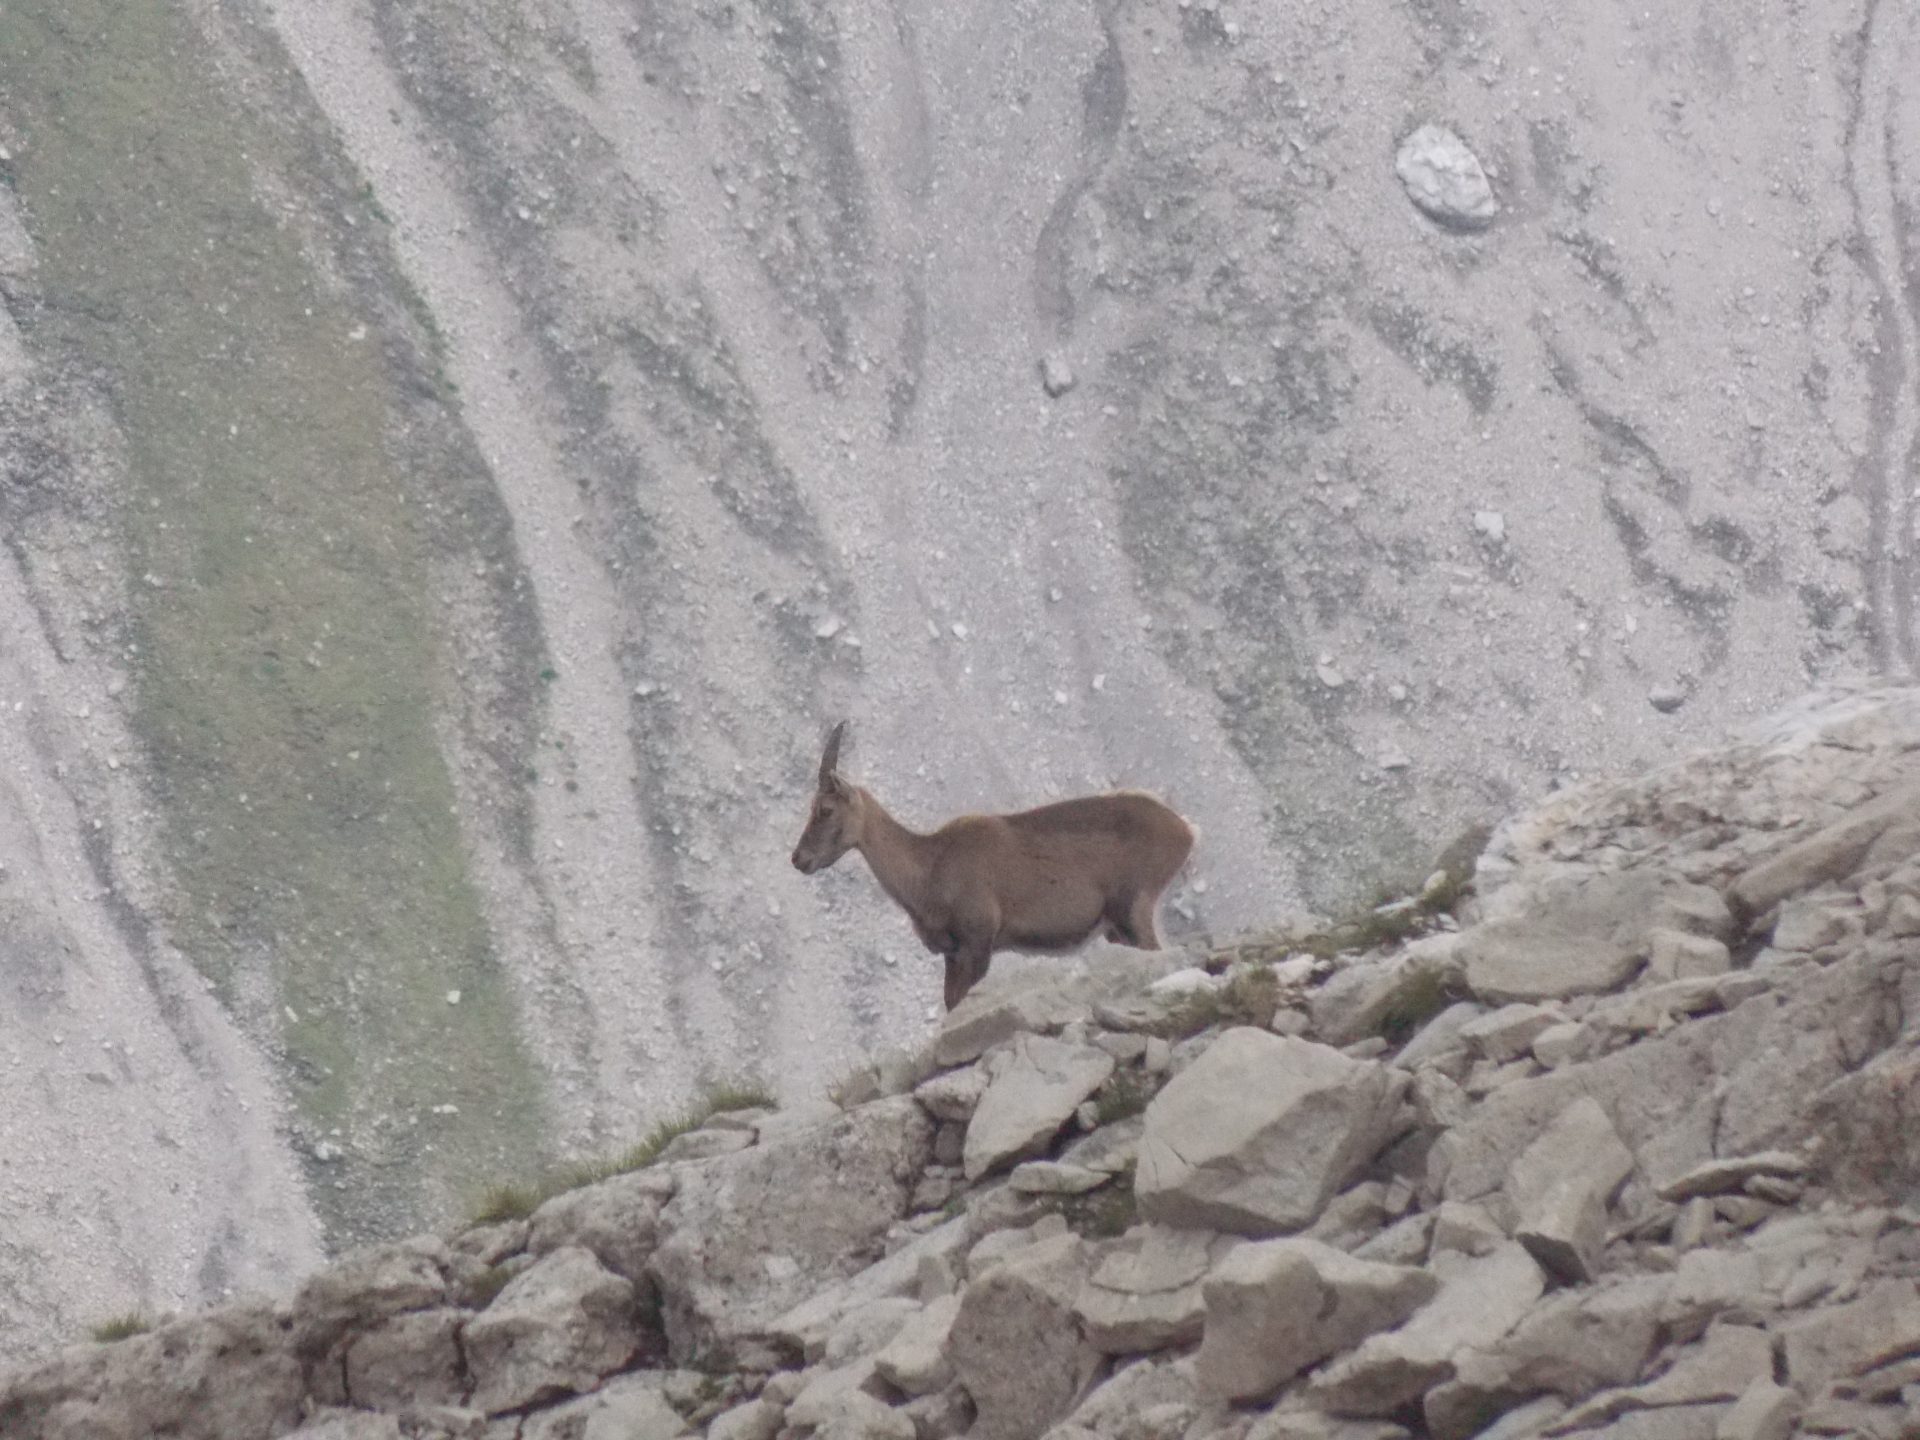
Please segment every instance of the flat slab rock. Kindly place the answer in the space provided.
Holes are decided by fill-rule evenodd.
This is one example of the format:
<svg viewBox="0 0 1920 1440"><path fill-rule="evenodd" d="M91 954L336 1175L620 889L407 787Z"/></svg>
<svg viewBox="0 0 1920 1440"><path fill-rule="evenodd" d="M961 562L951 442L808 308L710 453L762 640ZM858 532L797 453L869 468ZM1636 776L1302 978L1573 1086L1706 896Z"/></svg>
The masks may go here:
<svg viewBox="0 0 1920 1440"><path fill-rule="evenodd" d="M1265 1238L1305 1228L1396 1133L1408 1077L1404 1071L1347 1057L1326 1046L1248 1028L1228 1030L1157 1095L1146 1112L1135 1186L1141 1215L1164 1224Z"/></svg>
<svg viewBox="0 0 1920 1440"><path fill-rule="evenodd" d="M1688 919L1700 907L1691 892L1703 890L1662 871L1648 869L1555 877L1495 898L1498 909L1481 923L1461 933L1458 946L1469 992L1486 1003L1534 1002L1611 991L1625 984L1646 963L1653 931Z"/></svg>
<svg viewBox="0 0 1920 1440"><path fill-rule="evenodd" d="M963 1156L965 1177L973 1181L1009 1163L1044 1151L1081 1105L1113 1074L1116 1061L1103 1049L1036 1035L1023 1035L1006 1049L995 1053L986 1061L989 1080L968 1125Z"/></svg>
<svg viewBox="0 0 1920 1440"><path fill-rule="evenodd" d="M1656 1190L1662 1199L1679 1202L1698 1196L1718 1195L1739 1192L1747 1180L1756 1176L1799 1177L1807 1171L1809 1165L1803 1157L1791 1151L1773 1150L1745 1156L1717 1159L1702 1164L1660 1184Z"/></svg>

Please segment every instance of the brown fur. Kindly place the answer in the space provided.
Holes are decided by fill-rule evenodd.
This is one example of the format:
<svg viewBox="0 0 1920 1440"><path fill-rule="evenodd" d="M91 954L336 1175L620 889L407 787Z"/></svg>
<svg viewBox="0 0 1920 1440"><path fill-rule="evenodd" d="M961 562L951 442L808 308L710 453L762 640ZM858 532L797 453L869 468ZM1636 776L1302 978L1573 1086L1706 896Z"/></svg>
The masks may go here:
<svg viewBox="0 0 1920 1440"><path fill-rule="evenodd" d="M836 769L844 722L829 737L807 826L792 856L795 867L812 874L833 864L850 849L860 850L883 889L906 912L923 944L946 959L946 1008L951 1009L985 974L996 952L1056 953L1075 950L1097 933L1133 948L1159 949L1156 913L1163 891L1186 862L1198 833L1184 819L1150 794L1130 790L1077 798L1009 814L960 816L927 835L911 831L894 819L871 793L844 780Z"/></svg>

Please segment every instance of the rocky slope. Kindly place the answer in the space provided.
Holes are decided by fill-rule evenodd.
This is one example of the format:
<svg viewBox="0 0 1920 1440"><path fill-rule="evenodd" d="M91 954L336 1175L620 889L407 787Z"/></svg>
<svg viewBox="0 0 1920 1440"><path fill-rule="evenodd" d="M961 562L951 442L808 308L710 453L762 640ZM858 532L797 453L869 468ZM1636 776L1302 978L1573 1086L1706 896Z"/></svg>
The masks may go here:
<svg viewBox="0 0 1920 1440"><path fill-rule="evenodd" d="M16 1354L111 1307L184 1305L307 1271L325 1246L400 1235L454 1212L485 1176L638 1134L717 1079L754 1078L797 1100L882 1042L927 1030L936 983L898 918L852 871L802 885L783 866L819 734L851 714L859 773L915 822L1118 782L1163 788L1209 837L1171 919L1191 936L1345 902L1554 779L1637 767L1755 716L1835 672L1909 670L1920 306L1911 278L1920 155L1911 6L1809 0L1756 29L1711 0L1548 8L1456 0L1246 4L524 0L455 5L224 0L7 0L0 17L0 1055L0 1194L25 1233L0 1239L0 1353ZM1417 164L1401 145L1433 124L1458 136ZM80 1216L86 1247L39 1217Z"/></svg>
<svg viewBox="0 0 1920 1440"><path fill-rule="evenodd" d="M1920 690L1827 694L1743 739L1629 782L1577 786L1496 831L1455 914L1429 898L1368 919L1383 943L1329 957L1311 937L1274 937L1200 955L1115 953L994 978L950 1017L930 1046L856 1072L834 1102L725 1113L680 1136L650 1165L550 1198L529 1216L366 1250L316 1273L287 1305L251 1304L191 1316L115 1344L82 1345L0 1380L0 1432L27 1440L471 1437L762 1440L1037 1440L1384 1440L1606 1436L1661 1440L1920 1436Z"/></svg>

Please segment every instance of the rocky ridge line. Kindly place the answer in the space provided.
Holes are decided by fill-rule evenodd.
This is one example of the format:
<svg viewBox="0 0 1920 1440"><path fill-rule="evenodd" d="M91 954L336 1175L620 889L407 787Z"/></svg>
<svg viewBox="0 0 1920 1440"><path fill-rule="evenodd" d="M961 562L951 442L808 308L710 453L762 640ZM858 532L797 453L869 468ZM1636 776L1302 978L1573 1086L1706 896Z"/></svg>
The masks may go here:
<svg viewBox="0 0 1920 1440"><path fill-rule="evenodd" d="M1565 1436L1717 1440L1920 1436L1920 779L1920 690L1826 693L1736 744L1629 782L1572 789L1495 832L1458 921L1338 964L1293 953L1212 973L1181 955L1100 954L1097 965L992 981L953 1014L924 1054L878 1062L827 1105L721 1115L675 1142L654 1166L556 1197L522 1219L360 1252L313 1276L287 1306L237 1305L110 1345L83 1345L0 1380L0 1433L29 1440L167 1435L189 1440L614 1440L947 1440L1205 1440L1521 1440Z"/></svg>

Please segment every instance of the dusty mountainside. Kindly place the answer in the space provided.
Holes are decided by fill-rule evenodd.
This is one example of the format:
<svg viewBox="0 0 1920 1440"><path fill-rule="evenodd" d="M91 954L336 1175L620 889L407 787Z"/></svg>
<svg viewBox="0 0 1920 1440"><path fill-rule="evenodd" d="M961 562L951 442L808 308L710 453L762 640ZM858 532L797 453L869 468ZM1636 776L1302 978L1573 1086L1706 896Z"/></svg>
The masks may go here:
<svg viewBox="0 0 1920 1440"><path fill-rule="evenodd" d="M872 1049L927 1030L935 973L855 866L806 885L784 868L817 740L830 717L854 718L857 772L913 822L1118 782L1161 788L1207 835L1172 922L1221 936L1408 877L1456 833L1561 779L1649 764L1841 673L1912 669L1911 508L1920 446L1915 17L1876 0L1811 0L1758 26L1716 4L1547 6L1416 0L1258 8L1210 0L1031 5L493 0L479 6L238 0L7 0L0 17L0 1075L0 1353L22 1353L130 1304L165 1309L298 1277L330 1246L395 1235L455 1212L489 1176L629 1140L713 1083L753 1079L799 1101ZM1401 143L1425 124L1447 126L1475 155L1485 187L1452 216L1416 208Z"/></svg>
<svg viewBox="0 0 1920 1440"><path fill-rule="evenodd" d="M1323 935L1197 955L1113 951L1080 964L991 977L917 1053L884 1058L846 1079L836 1102L721 1111L611 1179L499 1206L489 1223L356 1252L310 1277L289 1303L233 1305L0 1377L0 1431L22 1439L588 1440L806 1440L1452 1440L1554 1437L1726 1440L1920 1436L1920 689L1826 695L1723 749L1620 783L1587 783L1497 829L1456 915L1432 899L1372 918L1380 944L1330 955Z"/></svg>

